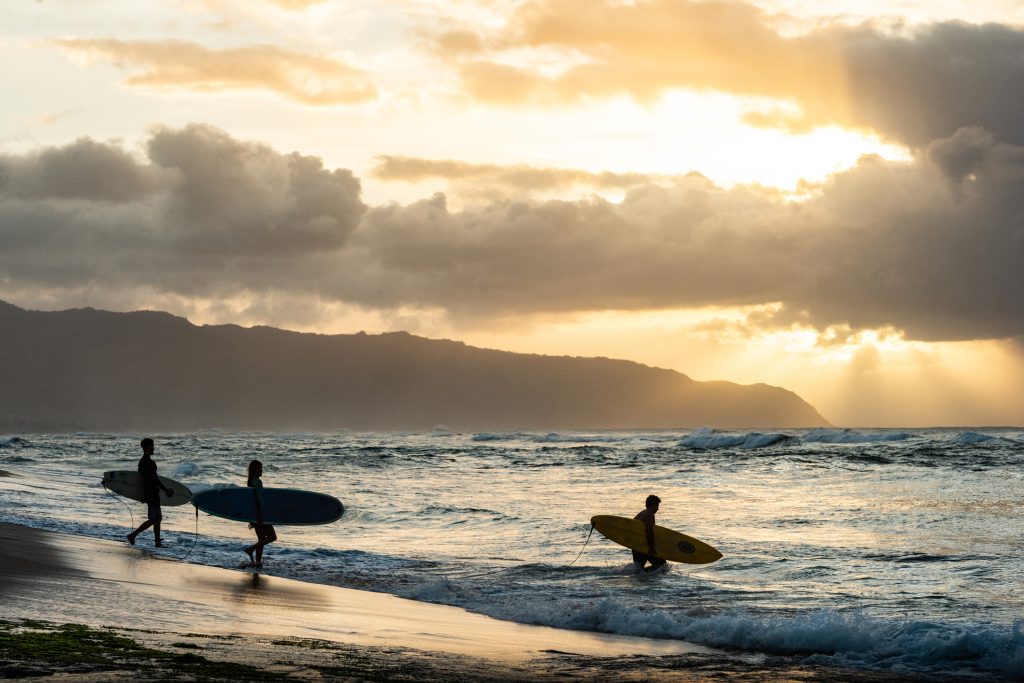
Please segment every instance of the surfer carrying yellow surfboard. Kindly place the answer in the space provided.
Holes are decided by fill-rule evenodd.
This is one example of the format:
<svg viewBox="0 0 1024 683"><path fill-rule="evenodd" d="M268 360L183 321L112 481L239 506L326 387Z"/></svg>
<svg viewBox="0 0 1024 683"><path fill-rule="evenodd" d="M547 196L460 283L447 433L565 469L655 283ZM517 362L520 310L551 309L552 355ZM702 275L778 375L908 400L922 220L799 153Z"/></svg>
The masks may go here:
<svg viewBox="0 0 1024 683"><path fill-rule="evenodd" d="M147 519L136 529L126 536L130 545L135 545L135 540L139 533L152 526L154 531L155 547L161 547L161 527L162 513L159 493L162 489L168 498L173 496L173 491L162 483L157 474L157 465L151 456L154 452L154 441L149 437L142 439L140 444L144 453L138 464L138 471L142 478L144 490L144 497L148 510Z"/></svg>
<svg viewBox="0 0 1024 683"><path fill-rule="evenodd" d="M645 502L645 509L637 514L633 519L643 521L645 529L645 535L647 543L647 555L636 550L632 550L633 561L641 571L645 566L649 561L650 567L645 571L653 571L666 564L666 560L656 556L654 536L655 522L655 516L660 506L661 499L655 495L649 495Z"/></svg>

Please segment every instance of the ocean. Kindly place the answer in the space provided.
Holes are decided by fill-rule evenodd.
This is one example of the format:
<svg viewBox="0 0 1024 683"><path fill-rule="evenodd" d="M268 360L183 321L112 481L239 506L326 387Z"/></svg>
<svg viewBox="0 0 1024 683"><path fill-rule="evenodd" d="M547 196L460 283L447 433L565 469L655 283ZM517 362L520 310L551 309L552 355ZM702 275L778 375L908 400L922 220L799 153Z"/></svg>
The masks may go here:
<svg viewBox="0 0 1024 683"><path fill-rule="evenodd" d="M267 547L263 573L452 605L507 621L684 641L723 648L733 657L787 657L798 663L894 674L1024 677L1024 431L1019 429L785 430L777 433L701 430L564 433L454 433L440 429L427 433L270 434L210 432L182 435L0 435L0 521L108 539L120 539L145 516L145 506L107 493L100 482L104 470L136 468L141 436L154 437L160 474L179 480L196 492L218 486L245 484L246 466L253 457L264 462L264 486L315 490L339 497L348 509L340 521L322 527L278 527L279 542ZM711 565L673 564L666 573L636 574L627 550L589 531L593 514L635 515L652 492L663 499L657 522L708 542L725 555ZM139 536L139 547L170 558L219 567L238 567L254 537L245 524L212 518L188 505L164 509L164 548L153 549L151 531Z"/></svg>

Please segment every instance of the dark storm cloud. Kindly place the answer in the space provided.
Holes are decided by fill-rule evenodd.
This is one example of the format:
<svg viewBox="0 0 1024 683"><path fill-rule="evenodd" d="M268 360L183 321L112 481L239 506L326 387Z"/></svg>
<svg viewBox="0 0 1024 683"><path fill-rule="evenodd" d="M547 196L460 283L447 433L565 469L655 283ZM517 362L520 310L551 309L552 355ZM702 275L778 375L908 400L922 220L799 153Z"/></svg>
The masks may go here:
<svg viewBox="0 0 1024 683"><path fill-rule="evenodd" d="M850 122L865 125L913 146L921 146L950 135L965 126L982 126L1004 142L1024 145L1024 29L993 24L977 26L959 23L944 23L923 28L908 37L900 37L865 28L837 32L849 72L849 100L852 110Z"/></svg>
<svg viewBox="0 0 1024 683"><path fill-rule="evenodd" d="M384 310L406 306L444 309L455 319L483 323L496 317L584 310L628 310L781 302L785 307L767 325L804 321L820 327L896 327L916 339L941 340L1024 336L1024 147L1003 143L983 128L965 128L921 151L912 162L888 162L872 156L831 179L815 197L797 205L761 188L722 189L698 175L677 178L668 186L646 184L630 189L621 204L594 198L577 201L499 201L463 211L450 211L442 195L411 204L366 208L359 200L359 182L348 171L324 169L316 158L278 153L262 145L238 141L214 128L194 126L156 132L148 143L148 160L135 162L115 146L83 141L32 155L0 157L8 179L0 187L0 292L148 289L166 296L217 298L244 293L250 300L340 302ZM116 197L102 182L68 180L89 154L117 170L134 191ZM41 157L67 161L52 168L59 185L33 170Z"/></svg>
<svg viewBox="0 0 1024 683"><path fill-rule="evenodd" d="M92 201L123 202L142 198L158 189L161 181L160 170L139 164L127 153L116 146L99 143L88 139L83 139L64 147L47 149L24 157L0 156L0 193L5 196L27 199L82 199Z"/></svg>
<svg viewBox="0 0 1024 683"><path fill-rule="evenodd" d="M178 130L158 130L148 143L148 162L136 162L118 146L86 140L24 156L0 156L4 176L0 188L0 282L46 288L147 286L185 295L214 294L263 287L277 276L298 280L308 263L302 260L341 246L355 228L365 208L360 199L360 182L347 170L324 170L319 159L293 154L284 156L262 145L237 141L216 129L197 125Z"/></svg>
<svg viewBox="0 0 1024 683"><path fill-rule="evenodd" d="M939 23L918 28L826 25L801 35L787 36L774 29L771 17L752 5L736 2L652 0L625 3L602 0L536 0L521 5L502 29L480 33L453 29L439 35L434 46L461 73L466 90L480 100L503 105L574 102L586 98L628 94L643 102L654 100L670 89L680 88L773 98L798 105L799 114L789 110L750 112L750 122L802 130L830 124L869 129L916 148L970 125L990 129L1002 142L1024 143L1024 29L994 24ZM527 47L564 51L571 66L551 76L551 64L535 67L513 65L504 56Z"/></svg>

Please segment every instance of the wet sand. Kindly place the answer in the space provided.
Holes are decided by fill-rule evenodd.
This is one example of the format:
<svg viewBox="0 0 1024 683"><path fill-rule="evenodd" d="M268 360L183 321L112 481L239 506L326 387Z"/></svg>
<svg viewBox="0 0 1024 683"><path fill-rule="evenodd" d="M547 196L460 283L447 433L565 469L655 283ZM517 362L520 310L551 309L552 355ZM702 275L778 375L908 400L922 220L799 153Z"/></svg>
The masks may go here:
<svg viewBox="0 0 1024 683"><path fill-rule="evenodd" d="M304 639L358 647L431 654L432 659L445 654L463 660L490 661L513 670L550 657L554 651L580 657L608 657L710 654L714 650L687 643L588 633L505 622L452 607L412 601L384 594L311 584L245 571L206 567L156 557L143 548L105 540L78 537L0 523L0 596L5 620L38 620L58 624L69 623L113 627L147 634L146 640L179 640L182 634L198 634L223 640L243 638L251 643Z"/></svg>
<svg viewBox="0 0 1024 683"><path fill-rule="evenodd" d="M384 594L311 584L244 571L206 567L156 557L141 547L0 523L0 603L7 633L75 623L102 629L111 628L146 647L179 654L147 669L146 677L195 679L179 653L202 653L204 677L220 678L210 661L255 666L273 679L382 680L725 680L896 680L891 676L800 666L784 658L722 652L690 643L571 631L501 621L455 608L407 600ZM27 660L0 649L0 678L52 675L87 680L112 680L109 665ZM251 677L251 673L233 671L223 678Z"/></svg>

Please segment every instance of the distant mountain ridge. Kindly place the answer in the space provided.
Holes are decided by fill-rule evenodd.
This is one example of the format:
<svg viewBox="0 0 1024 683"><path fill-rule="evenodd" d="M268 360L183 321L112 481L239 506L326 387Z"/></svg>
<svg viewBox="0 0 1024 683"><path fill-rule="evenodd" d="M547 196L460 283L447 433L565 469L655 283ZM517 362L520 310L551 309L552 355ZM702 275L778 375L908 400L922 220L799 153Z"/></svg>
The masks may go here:
<svg viewBox="0 0 1024 683"><path fill-rule="evenodd" d="M680 373L623 360L533 355L475 348L459 342L421 338L405 333L330 335L299 333L266 327L244 328L233 325L197 326L182 318L159 312L116 313L85 308L53 312L28 311L0 301L0 432L104 431L167 432L207 429L284 431L377 430L427 430L441 426L455 430L531 430L700 427L773 428L828 426L828 422L809 404L788 390L762 384L742 385L726 382L697 382Z"/></svg>

